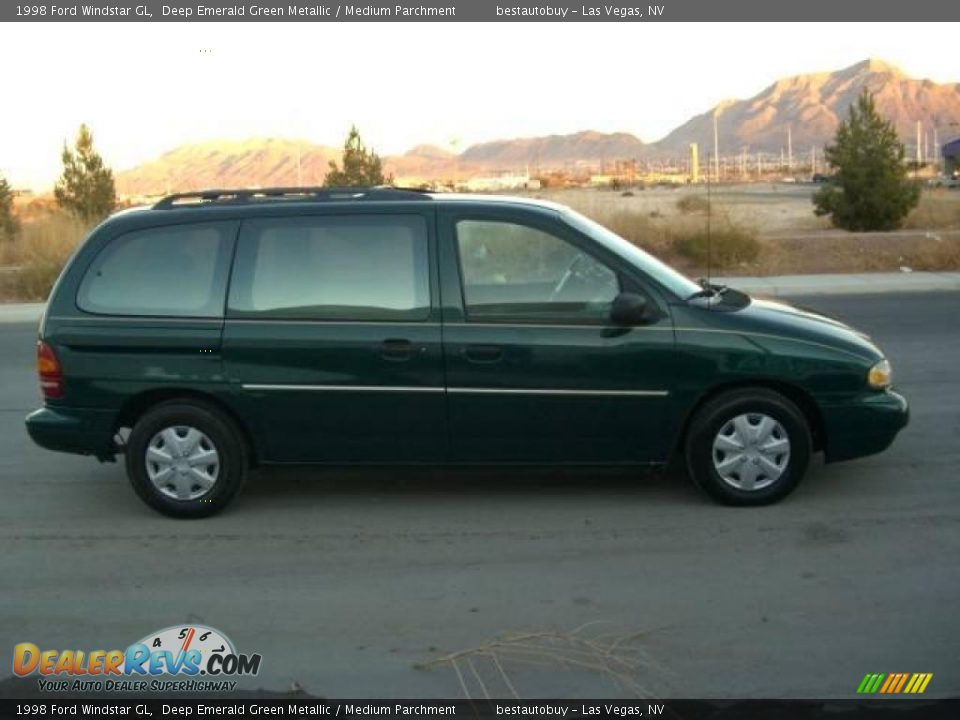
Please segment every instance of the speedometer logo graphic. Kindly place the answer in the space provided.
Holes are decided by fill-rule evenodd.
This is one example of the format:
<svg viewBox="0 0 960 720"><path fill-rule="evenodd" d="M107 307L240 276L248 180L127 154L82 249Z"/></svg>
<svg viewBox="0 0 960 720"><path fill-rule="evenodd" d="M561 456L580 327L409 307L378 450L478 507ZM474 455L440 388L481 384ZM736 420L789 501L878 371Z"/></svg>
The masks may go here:
<svg viewBox="0 0 960 720"><path fill-rule="evenodd" d="M139 643L146 646L151 653L169 652L173 658L186 658L188 653L195 652L192 657L197 659L193 664L200 667L206 667L211 655L235 655L236 651L232 641L219 631L208 626L195 624L171 626L142 638Z"/></svg>

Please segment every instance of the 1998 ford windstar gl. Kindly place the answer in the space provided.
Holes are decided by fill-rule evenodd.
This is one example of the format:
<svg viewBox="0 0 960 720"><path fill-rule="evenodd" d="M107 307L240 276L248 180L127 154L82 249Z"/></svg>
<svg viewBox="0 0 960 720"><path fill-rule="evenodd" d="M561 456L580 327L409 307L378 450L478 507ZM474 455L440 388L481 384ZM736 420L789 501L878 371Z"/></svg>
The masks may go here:
<svg viewBox="0 0 960 720"><path fill-rule="evenodd" d="M213 191L172 196L151 207L118 213L99 226L73 256L54 288L39 332L38 367L45 403L25 421L35 443L54 450L92 455L104 461L124 452L131 485L155 509L176 516L206 516L224 507L239 489L250 466L276 463L531 463L663 465L678 457L696 483L718 501L745 506L772 502L788 494L802 478L812 451L823 451L830 462L885 450L908 419L907 402L891 389L891 366L869 338L836 320L713 285L694 283L610 231L563 206L523 199L444 195L375 188L364 190L294 189Z"/></svg>

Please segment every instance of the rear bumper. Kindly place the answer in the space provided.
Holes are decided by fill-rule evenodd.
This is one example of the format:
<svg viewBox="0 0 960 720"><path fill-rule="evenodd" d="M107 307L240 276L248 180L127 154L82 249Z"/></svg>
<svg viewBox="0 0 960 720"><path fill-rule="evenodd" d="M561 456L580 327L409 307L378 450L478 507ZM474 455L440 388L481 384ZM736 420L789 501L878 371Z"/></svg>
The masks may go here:
<svg viewBox="0 0 960 720"><path fill-rule="evenodd" d="M116 412L103 410L50 407L45 407L32 412L26 419L26 428L32 440L39 446L54 451L88 455L93 455L102 460L112 459L117 451L113 438Z"/></svg>
<svg viewBox="0 0 960 720"><path fill-rule="evenodd" d="M825 453L827 462L841 461L878 453L888 448L900 430L906 426L909 420L909 407L906 399L895 391L889 391L865 394L854 401L839 405L822 407L826 429Z"/></svg>

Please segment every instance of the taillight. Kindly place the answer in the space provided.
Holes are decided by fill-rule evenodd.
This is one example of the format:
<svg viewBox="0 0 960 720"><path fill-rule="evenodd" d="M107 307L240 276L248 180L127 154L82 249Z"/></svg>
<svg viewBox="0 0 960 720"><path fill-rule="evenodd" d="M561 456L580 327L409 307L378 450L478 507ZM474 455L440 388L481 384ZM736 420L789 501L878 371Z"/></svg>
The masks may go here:
<svg viewBox="0 0 960 720"><path fill-rule="evenodd" d="M42 393L45 399L56 399L63 397L63 376L60 364L52 348L46 343L38 340L37 347L37 368Z"/></svg>

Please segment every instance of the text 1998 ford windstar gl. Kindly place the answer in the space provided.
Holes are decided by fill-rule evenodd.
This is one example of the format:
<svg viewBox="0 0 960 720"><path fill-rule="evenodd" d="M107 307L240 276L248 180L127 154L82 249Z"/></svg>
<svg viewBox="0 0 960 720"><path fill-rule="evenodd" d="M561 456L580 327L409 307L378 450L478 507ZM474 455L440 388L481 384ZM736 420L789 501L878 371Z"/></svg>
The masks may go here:
<svg viewBox="0 0 960 720"><path fill-rule="evenodd" d="M731 289L692 282L605 228L562 206L522 199L445 195L377 188L366 190L233 190L170 196L152 207L118 213L99 226L73 256L54 288L39 332L38 367L45 403L26 420L30 435L41 447L110 459L123 452L132 487L152 507L174 516L204 516L223 508L238 491L250 466L280 463L529 463L663 465L677 458L700 487L720 502L752 506L781 499L797 485L816 450L835 462L886 449L908 419L907 402L891 388L890 364L868 337L837 321L779 303L761 301Z"/></svg>

